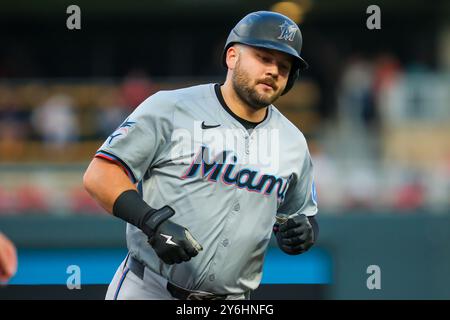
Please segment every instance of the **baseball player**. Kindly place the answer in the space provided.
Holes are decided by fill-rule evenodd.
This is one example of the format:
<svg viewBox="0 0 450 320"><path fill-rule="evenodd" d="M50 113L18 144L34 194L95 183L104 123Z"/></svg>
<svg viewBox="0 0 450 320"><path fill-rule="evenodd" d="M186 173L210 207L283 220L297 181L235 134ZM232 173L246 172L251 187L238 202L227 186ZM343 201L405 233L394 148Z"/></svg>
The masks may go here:
<svg viewBox="0 0 450 320"><path fill-rule="evenodd" d="M98 150L84 176L84 185L93 198L109 212L127 222L127 245L129 253L119 267L107 291L106 299L249 299L251 291L260 285L265 254L273 230L280 249L290 255L306 252L317 239L318 227L314 217L318 211L313 176L313 167L305 138L299 130L277 110L272 103L291 89L301 69L307 68L307 64L300 56L302 38L299 28L292 20L278 13L259 11L245 16L232 30L226 42L223 54L223 63L228 70L225 82L221 84L206 84L177 90L157 92L139 105Z"/></svg>

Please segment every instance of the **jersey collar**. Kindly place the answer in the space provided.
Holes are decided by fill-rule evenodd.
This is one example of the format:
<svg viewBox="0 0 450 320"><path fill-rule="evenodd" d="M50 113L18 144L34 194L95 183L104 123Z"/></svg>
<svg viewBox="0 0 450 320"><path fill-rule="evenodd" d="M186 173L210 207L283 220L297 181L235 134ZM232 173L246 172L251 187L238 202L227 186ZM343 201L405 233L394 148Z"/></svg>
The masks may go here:
<svg viewBox="0 0 450 320"><path fill-rule="evenodd" d="M272 109L272 105L269 105L266 112L265 118L260 122L251 122L236 115L229 107L226 103L223 97L222 93L220 89L221 84L216 83L216 84L212 85L214 86L214 92L218 101L222 107L225 112L229 115L232 116L234 120L235 120L246 129L249 127L254 128L258 128L266 124L270 118L271 117Z"/></svg>

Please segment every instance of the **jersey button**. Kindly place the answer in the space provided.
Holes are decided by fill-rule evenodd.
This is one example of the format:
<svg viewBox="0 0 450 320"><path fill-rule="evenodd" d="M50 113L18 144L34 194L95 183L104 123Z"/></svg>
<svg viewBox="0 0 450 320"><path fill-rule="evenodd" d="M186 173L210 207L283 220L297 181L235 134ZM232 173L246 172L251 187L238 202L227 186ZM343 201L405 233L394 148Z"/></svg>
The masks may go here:
<svg viewBox="0 0 450 320"><path fill-rule="evenodd" d="M215 276L216 275L213 274L209 275L209 279L210 281L214 281L215 280Z"/></svg>
<svg viewBox="0 0 450 320"><path fill-rule="evenodd" d="M233 210L237 212L240 210L240 204L238 203L234 205Z"/></svg>
<svg viewBox="0 0 450 320"><path fill-rule="evenodd" d="M230 240L226 239L225 240L224 239L222 243L224 247L227 247L229 245L229 241Z"/></svg>

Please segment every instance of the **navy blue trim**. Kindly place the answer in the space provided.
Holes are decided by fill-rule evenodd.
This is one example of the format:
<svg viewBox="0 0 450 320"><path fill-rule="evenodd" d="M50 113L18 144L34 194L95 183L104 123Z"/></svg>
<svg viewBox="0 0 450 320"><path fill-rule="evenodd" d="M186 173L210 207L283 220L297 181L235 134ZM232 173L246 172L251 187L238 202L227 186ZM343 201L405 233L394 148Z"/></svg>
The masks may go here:
<svg viewBox="0 0 450 320"><path fill-rule="evenodd" d="M117 300L118 295L125 279L127 274L130 270L127 266L126 268L122 275L119 283L115 293L114 298L113 300Z"/></svg>
<svg viewBox="0 0 450 320"><path fill-rule="evenodd" d="M138 193L142 196L140 197L143 197L143 185L142 180L140 181L139 182L137 186Z"/></svg>
<svg viewBox="0 0 450 320"><path fill-rule="evenodd" d="M133 172L123 160L116 156L110 153L103 150L99 150L96 154L104 154L111 157L116 160L129 172L130 176L132 179L133 183L136 183L137 181L136 177L134 176Z"/></svg>

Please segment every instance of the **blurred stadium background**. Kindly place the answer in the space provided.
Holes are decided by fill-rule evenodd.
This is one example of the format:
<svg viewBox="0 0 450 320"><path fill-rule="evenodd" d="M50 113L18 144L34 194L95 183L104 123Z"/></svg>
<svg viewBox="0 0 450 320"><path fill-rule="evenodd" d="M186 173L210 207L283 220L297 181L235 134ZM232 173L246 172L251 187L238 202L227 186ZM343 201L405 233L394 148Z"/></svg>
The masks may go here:
<svg viewBox="0 0 450 320"><path fill-rule="evenodd" d="M276 247L270 249L263 291L257 297L274 298L277 284L297 284L285 292L287 298L350 299L450 299L450 83L450 3L446 1L413 1L300 0L280 2L266 0L130 1L41 1L2 1L0 11L0 228L19 248L19 271L9 287L0 288L0 298L23 297L45 297L44 287L33 287L35 291L27 291L19 285L65 284L67 263L82 265L82 283L101 285L91 291L48 293L48 297L99 298L125 253L124 224L110 217L90 199L82 186L82 175L96 150L107 137L140 102L157 90L177 88L202 83L224 81L225 71L220 63L221 51L229 31L248 11L273 10L289 15L300 25L304 39L304 57L311 64L290 93L279 100L277 107L301 129L307 138L314 162L319 201L321 233L318 246L304 257L290 260L279 255ZM66 7L76 3L81 9L81 30L68 31ZM381 268L382 290L368 290L366 267L376 264ZM376 3L381 9L381 30L370 30L366 27L367 7ZM276 277L282 270L290 270L287 278Z"/></svg>

